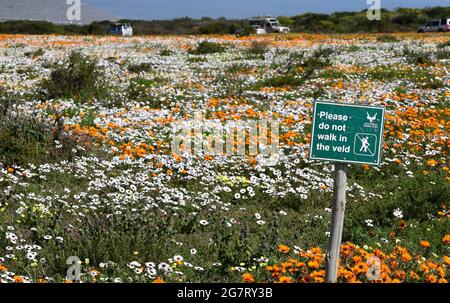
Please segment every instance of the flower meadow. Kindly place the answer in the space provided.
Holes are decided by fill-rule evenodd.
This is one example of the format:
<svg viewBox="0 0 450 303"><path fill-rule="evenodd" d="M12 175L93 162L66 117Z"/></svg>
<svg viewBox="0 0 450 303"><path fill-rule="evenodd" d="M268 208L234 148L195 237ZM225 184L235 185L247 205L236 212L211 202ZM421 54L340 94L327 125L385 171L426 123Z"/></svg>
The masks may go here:
<svg viewBox="0 0 450 303"><path fill-rule="evenodd" d="M56 36L0 35L0 282L69 283L67 258L77 256L81 282L113 283L126 282L228 282L323 283L333 190L333 163L308 160L313 100L318 100L386 106L382 164L378 166L350 165L345 224L338 276L338 282L448 282L450 262L450 174L449 170L450 82L450 36L444 34L408 34L389 35L322 35L294 34L236 38L232 36L147 36L127 38L99 36ZM199 149L196 153L176 154L170 149L176 123L192 119L195 112L223 123L265 118L279 121L279 159L274 165L265 165L257 155L212 155ZM378 261L379 277L371 278L371 267Z"/></svg>

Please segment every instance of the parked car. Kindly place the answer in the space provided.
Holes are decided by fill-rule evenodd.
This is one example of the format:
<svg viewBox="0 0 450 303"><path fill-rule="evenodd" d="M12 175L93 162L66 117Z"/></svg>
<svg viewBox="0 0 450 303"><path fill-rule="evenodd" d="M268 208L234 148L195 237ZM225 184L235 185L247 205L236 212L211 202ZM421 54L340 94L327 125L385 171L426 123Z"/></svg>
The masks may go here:
<svg viewBox="0 0 450 303"><path fill-rule="evenodd" d="M446 18L439 20L435 20L427 22L424 26L420 27L418 31L419 33L430 32L445 32L450 31L450 18Z"/></svg>
<svg viewBox="0 0 450 303"><path fill-rule="evenodd" d="M110 28L109 33L113 35L132 36L133 34L133 30L130 24L129 24L115 23L117 24L113 24Z"/></svg>
<svg viewBox="0 0 450 303"><path fill-rule="evenodd" d="M250 26L251 26L256 29L255 30L261 34L273 32L276 33L288 33L291 31L289 27L282 26L276 18L269 16L259 16L257 17L253 17L250 21Z"/></svg>

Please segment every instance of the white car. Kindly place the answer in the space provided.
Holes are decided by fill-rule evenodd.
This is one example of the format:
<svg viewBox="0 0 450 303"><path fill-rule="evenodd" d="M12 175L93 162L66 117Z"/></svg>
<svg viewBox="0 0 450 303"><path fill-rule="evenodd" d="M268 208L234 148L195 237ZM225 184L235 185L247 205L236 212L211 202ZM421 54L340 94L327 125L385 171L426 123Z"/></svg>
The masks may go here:
<svg viewBox="0 0 450 303"><path fill-rule="evenodd" d="M276 33L288 33L291 31L289 27L282 26L277 19L270 16L258 16L260 17L255 17L250 20L250 26L252 26L255 30L256 28L257 33L261 34L273 32Z"/></svg>
<svg viewBox="0 0 450 303"><path fill-rule="evenodd" d="M439 20L435 20L427 22L424 26L420 27L418 31L419 33L430 32L446 32L450 31L450 18L446 18Z"/></svg>
<svg viewBox="0 0 450 303"><path fill-rule="evenodd" d="M130 24L124 24L118 23L111 26L109 33L113 35L121 35L125 37L126 36L133 36L133 30Z"/></svg>

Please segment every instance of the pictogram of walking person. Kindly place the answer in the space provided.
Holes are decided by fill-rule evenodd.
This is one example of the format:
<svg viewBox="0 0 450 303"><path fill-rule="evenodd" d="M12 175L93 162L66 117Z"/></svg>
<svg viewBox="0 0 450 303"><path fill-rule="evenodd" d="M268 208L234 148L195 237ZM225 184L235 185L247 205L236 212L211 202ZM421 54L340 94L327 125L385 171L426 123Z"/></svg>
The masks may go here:
<svg viewBox="0 0 450 303"><path fill-rule="evenodd" d="M370 143L368 142L369 138L369 137L366 136L361 139L362 144L361 147L360 152L367 153L369 151Z"/></svg>

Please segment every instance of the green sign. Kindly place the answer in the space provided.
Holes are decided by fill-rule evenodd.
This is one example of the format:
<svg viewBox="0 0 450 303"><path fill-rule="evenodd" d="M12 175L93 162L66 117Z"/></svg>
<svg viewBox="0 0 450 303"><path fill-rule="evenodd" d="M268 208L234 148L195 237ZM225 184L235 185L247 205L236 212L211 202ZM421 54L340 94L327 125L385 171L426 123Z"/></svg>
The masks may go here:
<svg viewBox="0 0 450 303"><path fill-rule="evenodd" d="M385 109L382 107L378 107L330 102L316 101L314 104L314 112L311 139L310 152L310 159L340 162L367 164L376 165L380 164L381 160Z"/></svg>

